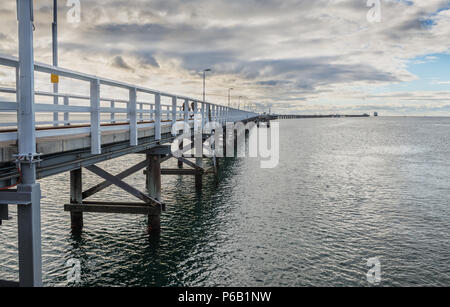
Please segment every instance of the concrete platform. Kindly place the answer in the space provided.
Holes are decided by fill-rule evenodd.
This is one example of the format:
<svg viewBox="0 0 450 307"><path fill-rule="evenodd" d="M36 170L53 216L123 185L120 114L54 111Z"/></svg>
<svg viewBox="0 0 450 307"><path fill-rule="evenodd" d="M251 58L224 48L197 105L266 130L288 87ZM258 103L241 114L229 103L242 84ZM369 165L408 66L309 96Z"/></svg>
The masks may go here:
<svg viewBox="0 0 450 307"><path fill-rule="evenodd" d="M71 133L72 131L79 130L88 130L90 126L71 126L73 127L51 128L45 128L37 129L38 135L36 140L37 144L37 152L43 155L56 154L76 150L89 148L91 143L90 134L89 132L79 133ZM126 124L119 124L117 125L105 125L101 127L115 128L108 131L102 131L101 136L101 140L102 146L115 143L126 141L130 139L130 135L129 126ZM17 141L9 140L11 141L6 141L0 142L0 163L6 163L15 160L13 155L18 153ZM138 126L138 138L143 138L150 137L155 135L155 127L147 127L139 128ZM161 133L163 134L171 132L171 121L161 123ZM61 132L61 135L55 136L44 136L39 137L39 131L43 134L48 134L53 131Z"/></svg>

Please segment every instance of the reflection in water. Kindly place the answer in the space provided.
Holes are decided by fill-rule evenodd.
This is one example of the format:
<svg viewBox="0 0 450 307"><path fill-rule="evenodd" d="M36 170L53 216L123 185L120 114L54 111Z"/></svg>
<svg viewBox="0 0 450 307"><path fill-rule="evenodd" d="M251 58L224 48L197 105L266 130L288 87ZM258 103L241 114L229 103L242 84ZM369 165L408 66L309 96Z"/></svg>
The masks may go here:
<svg viewBox="0 0 450 307"><path fill-rule="evenodd" d="M263 170L256 159L222 159L218 186L212 176L205 176L202 193L196 193L194 177L164 176L162 195L168 209L162 217L162 231L160 235L148 235L146 216L99 214L85 214L85 226L82 234L71 233L69 214L62 211L69 197L69 179L66 173L41 181L44 197L42 204L44 280L46 286L67 286L67 260L78 259L81 265L81 282L70 286L258 286L366 286L367 259L380 257L382 273L382 285L450 285L449 205L450 137L447 118L398 118L342 119L282 120L280 138L281 154L279 168ZM0 279L17 279L16 209L11 208L13 219L0 227ZM139 162L143 157L132 155L100 165L115 174L130 165ZM99 200L136 201L118 189L110 187L93 198ZM145 178L141 172L125 180L140 190L145 190ZM84 170L84 189L94 185L100 180ZM176 161L171 161L167 167L176 168Z"/></svg>

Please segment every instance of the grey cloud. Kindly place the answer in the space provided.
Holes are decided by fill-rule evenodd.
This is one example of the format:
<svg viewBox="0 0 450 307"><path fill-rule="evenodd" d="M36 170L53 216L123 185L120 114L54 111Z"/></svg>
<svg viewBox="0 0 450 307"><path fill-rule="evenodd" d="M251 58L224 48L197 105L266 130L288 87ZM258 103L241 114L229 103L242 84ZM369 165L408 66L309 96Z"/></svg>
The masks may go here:
<svg viewBox="0 0 450 307"><path fill-rule="evenodd" d="M61 62L73 65L72 69L77 69L83 62L98 58L121 70L136 71L136 75L150 75L147 70L158 68L158 73L152 74L152 85L178 83L183 91L191 92L198 84L198 72L207 67L213 69L208 87L218 92L228 87L241 87L242 94L261 99L262 103L294 108L296 102L302 106L314 99L328 100L331 105L335 96L345 94L350 99L359 99L369 93L370 86L411 80L414 76L405 68L404 61L421 55L448 51L448 38L450 34L450 22L444 13L437 14L438 9L449 5L449 1L429 0L408 5L405 1L383 1L382 24L369 24L366 19L367 8L365 0L207 0L136 0L131 2L123 0L97 0L82 2L82 23L75 29L62 18L67 8L61 6L60 42ZM50 58L51 1L36 1L36 30L37 59ZM15 4L0 3L0 52L14 53L16 46L16 31ZM431 97L418 98L415 94L399 93L397 97L385 97L390 100L435 99ZM97 74L99 67L87 65L91 73ZM360 90L342 90L353 86L367 87ZM70 62L65 56L71 56Z"/></svg>
<svg viewBox="0 0 450 307"><path fill-rule="evenodd" d="M112 66L118 68L127 70L134 71L134 69L128 65L122 57L123 56L115 56L112 60Z"/></svg>

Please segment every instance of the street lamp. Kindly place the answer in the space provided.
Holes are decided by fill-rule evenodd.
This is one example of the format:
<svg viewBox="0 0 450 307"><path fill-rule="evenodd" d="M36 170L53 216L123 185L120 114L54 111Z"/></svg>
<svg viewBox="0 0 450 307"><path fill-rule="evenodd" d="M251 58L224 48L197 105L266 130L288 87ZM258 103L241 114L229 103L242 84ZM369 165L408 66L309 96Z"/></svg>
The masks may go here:
<svg viewBox="0 0 450 307"><path fill-rule="evenodd" d="M205 94L206 78L206 72L210 72L212 70L210 69L205 69L203 72L203 102L207 101L205 99Z"/></svg>
<svg viewBox="0 0 450 307"><path fill-rule="evenodd" d="M243 96L239 96L238 108L240 111L240 103L242 97L243 99Z"/></svg>
<svg viewBox="0 0 450 307"><path fill-rule="evenodd" d="M57 0L53 0L53 12L52 35L52 48L53 62L53 66L57 67L58 65L58 7ZM54 126L58 126L58 120L59 122L58 113L54 112L53 115ZM54 81L53 86L53 90L54 94L59 94L58 93L59 89L58 83ZM59 97L56 95L53 98L53 102L56 106L59 102Z"/></svg>
<svg viewBox="0 0 450 307"><path fill-rule="evenodd" d="M228 93L228 107L231 107L231 95L230 97L231 90L234 90L234 88L229 88Z"/></svg>

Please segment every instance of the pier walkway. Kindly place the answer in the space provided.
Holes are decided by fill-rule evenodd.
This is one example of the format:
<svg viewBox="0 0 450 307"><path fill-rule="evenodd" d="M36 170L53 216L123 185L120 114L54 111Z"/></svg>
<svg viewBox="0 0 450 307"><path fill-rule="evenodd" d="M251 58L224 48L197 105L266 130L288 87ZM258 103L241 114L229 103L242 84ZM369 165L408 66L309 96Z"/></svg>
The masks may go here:
<svg viewBox="0 0 450 307"><path fill-rule="evenodd" d="M19 0L18 5L19 35L19 57L0 56L0 71L16 77L11 82L15 87L0 87L0 225L9 221L8 206L17 206L18 222L19 283L0 281L0 285L42 286L40 205L41 191L38 179L66 172L70 175L71 192L66 198L65 211L70 212L72 229L79 232L83 226L83 212L141 214L148 215L149 231L160 231L160 217L165 208L161 191L161 175L195 175L197 189L201 188L202 177L205 173L217 171L204 169L202 158L191 159L174 157L169 145L177 135L172 134L173 125L180 122L195 130L194 119L200 122L201 136L208 138L213 131L204 132L203 128L210 122L216 122L223 126L228 123L260 121L259 114L199 100L192 98L168 93L35 62L33 53L32 4L31 0ZM35 72L46 75L49 80L68 80L88 89L88 95L39 91L35 89ZM87 198L112 185L116 186L140 200L136 203L88 202ZM136 165L129 165L121 174L113 175L95 164L129 154L142 154L144 159ZM144 169L147 177L147 192L142 192L122 181L127 177ZM85 191L82 190L82 169L96 174L101 180L99 184ZM161 164L171 158L178 159L179 169L162 169ZM214 163L217 157L212 156ZM182 169L183 164L189 167Z"/></svg>

